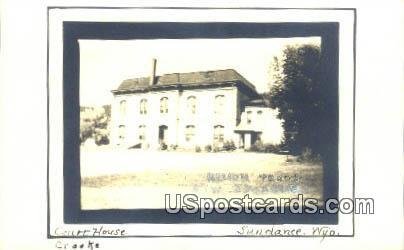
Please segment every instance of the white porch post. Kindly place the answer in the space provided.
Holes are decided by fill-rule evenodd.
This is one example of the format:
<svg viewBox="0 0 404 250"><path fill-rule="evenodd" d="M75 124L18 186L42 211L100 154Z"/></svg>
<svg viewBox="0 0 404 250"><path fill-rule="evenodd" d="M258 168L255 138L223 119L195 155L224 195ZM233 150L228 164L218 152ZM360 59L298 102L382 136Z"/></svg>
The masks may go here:
<svg viewBox="0 0 404 250"><path fill-rule="evenodd" d="M237 147L240 148L242 148L244 146L243 143L243 137L242 139L243 135L244 134L239 133L241 134L237 134L238 138L238 143Z"/></svg>
<svg viewBox="0 0 404 250"><path fill-rule="evenodd" d="M245 133L244 136L244 149L250 149L251 145L251 133Z"/></svg>

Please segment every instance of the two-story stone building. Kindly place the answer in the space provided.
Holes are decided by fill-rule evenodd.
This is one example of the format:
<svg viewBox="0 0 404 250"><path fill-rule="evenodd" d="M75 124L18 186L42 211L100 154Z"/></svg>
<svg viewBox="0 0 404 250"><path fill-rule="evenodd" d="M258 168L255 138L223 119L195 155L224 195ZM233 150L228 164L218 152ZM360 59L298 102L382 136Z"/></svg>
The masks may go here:
<svg viewBox="0 0 404 250"><path fill-rule="evenodd" d="M256 91L255 86L233 69L198 72L165 74L160 76L155 76L156 62L154 59L151 76L124 80L116 90L112 90L115 99L112 104L111 143L125 147L140 146L144 148L157 148L163 143L167 145L175 145L181 148L194 148L199 145L203 149L206 145L221 146L226 141L233 141L238 148L249 148L258 138L264 143L278 144L282 137L281 121L276 118L276 112L269 107Z"/></svg>

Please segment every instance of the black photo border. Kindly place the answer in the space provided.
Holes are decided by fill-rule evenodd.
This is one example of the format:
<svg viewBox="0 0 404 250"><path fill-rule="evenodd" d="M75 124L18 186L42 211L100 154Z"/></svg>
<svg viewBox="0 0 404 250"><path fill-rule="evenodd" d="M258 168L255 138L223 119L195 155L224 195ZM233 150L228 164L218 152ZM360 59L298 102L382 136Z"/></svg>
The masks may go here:
<svg viewBox="0 0 404 250"><path fill-rule="evenodd" d="M238 38L300 37L313 36L320 36L324 63L325 79L330 86L330 97L334 100L336 133L330 136L330 153L325 163L324 174L324 198L338 198L338 86L339 24L335 22L277 23L208 22L202 23L158 22L136 23L122 22L63 22L63 103L64 145L63 162L64 196L63 213L64 224L100 224L151 223L155 224L164 223L172 224L193 223L252 224L338 224L338 215L330 214L295 214L289 213L272 215L264 214L212 214L204 220L200 220L197 215L181 213L174 215L169 215L162 209L122 209L80 210L80 178L79 107L79 54L78 39L103 39L116 40L139 39L172 39L207 38L215 39ZM305 8L209 8L153 7L47 7L48 35L48 80L49 78L49 10L54 9L245 9L286 10L290 9L305 10L352 10L354 15L354 34L353 45L354 65L353 130L355 123L356 46L356 9L340 8L331 9L317 8L313 9ZM49 81L47 85L48 103L48 162L47 166L48 238L81 238L68 236L55 236L50 233L49 175ZM355 196L354 159L352 164L353 178L353 196ZM236 235L220 236L207 235L206 237L250 237ZM352 235L337 235L334 237L353 237L355 233L354 229ZM126 237L171 237L172 236L128 236ZM190 235L179 235L183 237L205 237ZM291 236L289 237L317 237L316 236ZM354 226L354 214L352 220Z"/></svg>

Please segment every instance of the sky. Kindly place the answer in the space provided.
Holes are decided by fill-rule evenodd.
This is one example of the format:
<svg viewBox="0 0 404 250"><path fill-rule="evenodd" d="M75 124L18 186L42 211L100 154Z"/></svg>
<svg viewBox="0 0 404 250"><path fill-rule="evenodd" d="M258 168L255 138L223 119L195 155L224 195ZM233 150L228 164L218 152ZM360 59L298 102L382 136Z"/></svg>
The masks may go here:
<svg viewBox="0 0 404 250"><path fill-rule="evenodd" d="M268 91L273 72L269 69L274 56L281 57L283 49L289 45L313 44L320 45L321 37L308 37L304 38L282 38L242 39L164 39L142 40L79 40L80 54L80 106L99 106L112 103L112 90L117 88L124 79L150 76L152 58L157 58L156 76L168 73L180 73L226 69L234 69L255 85L258 92Z"/></svg>

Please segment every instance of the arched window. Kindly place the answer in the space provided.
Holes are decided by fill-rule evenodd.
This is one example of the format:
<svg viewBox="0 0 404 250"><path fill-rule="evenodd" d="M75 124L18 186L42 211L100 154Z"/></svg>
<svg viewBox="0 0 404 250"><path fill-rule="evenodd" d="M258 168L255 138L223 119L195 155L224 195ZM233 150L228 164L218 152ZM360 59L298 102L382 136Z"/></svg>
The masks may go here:
<svg viewBox="0 0 404 250"><path fill-rule="evenodd" d="M140 114L147 114L147 99L141 99L140 104Z"/></svg>
<svg viewBox="0 0 404 250"><path fill-rule="evenodd" d="M121 100L120 103L120 113L121 117L124 117L126 114L126 100Z"/></svg>
<svg viewBox="0 0 404 250"><path fill-rule="evenodd" d="M125 132L125 127L124 125L120 125L119 127L118 136L120 140L124 140L126 131Z"/></svg>
<svg viewBox="0 0 404 250"><path fill-rule="evenodd" d="M247 124L251 124L252 112L253 111L247 111L247 119L246 117L247 121Z"/></svg>
<svg viewBox="0 0 404 250"><path fill-rule="evenodd" d="M214 125L214 142L216 143L220 143L224 142L224 126L220 125L216 125L215 127Z"/></svg>
<svg viewBox="0 0 404 250"><path fill-rule="evenodd" d="M139 138L140 141L144 141L146 138L146 126L144 125L140 125L139 128L138 132Z"/></svg>
<svg viewBox="0 0 404 250"><path fill-rule="evenodd" d="M160 113L168 113L168 98L166 97L162 97L160 100Z"/></svg>
<svg viewBox="0 0 404 250"><path fill-rule="evenodd" d="M185 140L188 142L192 142L194 138L195 134L195 126L193 125L187 125L185 129Z"/></svg>
<svg viewBox="0 0 404 250"><path fill-rule="evenodd" d="M225 99L224 95L217 95L216 97L215 95L214 109L214 113L220 115L224 113L224 107Z"/></svg>
<svg viewBox="0 0 404 250"><path fill-rule="evenodd" d="M196 112L196 97L194 96L189 96L187 99L187 107L188 113L193 114L197 113Z"/></svg>

